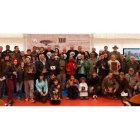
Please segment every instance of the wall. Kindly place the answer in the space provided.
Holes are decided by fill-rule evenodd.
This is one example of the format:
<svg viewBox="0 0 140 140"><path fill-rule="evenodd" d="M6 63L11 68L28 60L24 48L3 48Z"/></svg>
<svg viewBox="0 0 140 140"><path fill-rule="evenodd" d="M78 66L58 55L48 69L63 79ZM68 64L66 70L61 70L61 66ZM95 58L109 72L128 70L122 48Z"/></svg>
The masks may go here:
<svg viewBox="0 0 140 140"><path fill-rule="evenodd" d="M122 54L123 52L123 48L140 48L140 35L125 35L127 34L122 35L110 34L111 35L99 34L92 35L90 34L45 34L28 34L22 35L24 34L0 34L0 45L3 46L3 47L5 51L5 47L7 44L11 46L11 50L13 50L14 46L18 45L20 49L26 51L27 49L28 48L33 49L31 48L35 45L39 47L43 46L46 47L46 46L38 42L43 39L51 40L53 41L52 45L58 45L60 46L60 50L65 47L67 47L68 50L71 44L75 45L75 50L79 45L83 46L84 50L91 50L92 47L95 47L98 53L100 51L98 50L103 50L103 49L106 44L109 48L109 51L112 51L112 47L116 44L119 48L119 50ZM66 38L66 43L60 43L58 42L58 38Z"/></svg>
<svg viewBox="0 0 140 140"><path fill-rule="evenodd" d="M123 52L123 48L140 48L140 39L100 39L94 38L93 45L93 47L95 47L98 53L100 51L98 50L103 50L105 45L109 46L108 47L108 50L110 51L114 50L111 48L115 45L117 45L119 49L117 50L120 51L122 54Z"/></svg>
<svg viewBox="0 0 140 140"><path fill-rule="evenodd" d="M4 35L0 34L0 46L3 46L3 50L5 50L6 46L5 48L6 45L10 45L10 49L13 50L14 50L14 46L19 46L20 50L24 51L25 50L26 50L24 43L24 39L23 35L13 35L15 34L11 35L12 34Z"/></svg>

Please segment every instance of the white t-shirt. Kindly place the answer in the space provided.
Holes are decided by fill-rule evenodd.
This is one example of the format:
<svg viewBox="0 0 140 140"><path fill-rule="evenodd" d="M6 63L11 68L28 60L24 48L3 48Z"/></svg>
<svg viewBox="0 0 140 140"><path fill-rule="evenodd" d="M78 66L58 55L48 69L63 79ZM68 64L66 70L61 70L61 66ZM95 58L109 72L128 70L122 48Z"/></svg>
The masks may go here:
<svg viewBox="0 0 140 140"><path fill-rule="evenodd" d="M120 65L120 62L117 60L114 61L110 60L109 59L108 63L110 70L110 72L113 72L114 74L118 74L119 69Z"/></svg>
<svg viewBox="0 0 140 140"><path fill-rule="evenodd" d="M79 87L80 96L88 96L88 87L87 83L81 83L80 82Z"/></svg>

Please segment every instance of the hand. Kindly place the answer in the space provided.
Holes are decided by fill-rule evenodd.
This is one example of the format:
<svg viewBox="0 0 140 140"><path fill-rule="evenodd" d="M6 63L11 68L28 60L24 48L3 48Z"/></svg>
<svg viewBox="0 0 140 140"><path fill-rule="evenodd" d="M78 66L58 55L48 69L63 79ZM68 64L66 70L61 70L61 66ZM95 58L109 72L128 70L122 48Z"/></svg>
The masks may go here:
<svg viewBox="0 0 140 140"><path fill-rule="evenodd" d="M43 96L43 92L40 92L41 96Z"/></svg>
<svg viewBox="0 0 140 140"><path fill-rule="evenodd" d="M137 86L134 86L134 90L137 90Z"/></svg>
<svg viewBox="0 0 140 140"><path fill-rule="evenodd" d="M17 74L14 70L13 75L17 75Z"/></svg>
<svg viewBox="0 0 140 140"><path fill-rule="evenodd" d="M114 94L116 91L116 89L114 89Z"/></svg>
<svg viewBox="0 0 140 140"><path fill-rule="evenodd" d="M60 85L58 85L58 88L60 88Z"/></svg>
<svg viewBox="0 0 140 140"><path fill-rule="evenodd" d="M42 96L46 96L46 92L45 94L44 92Z"/></svg>
<svg viewBox="0 0 140 140"><path fill-rule="evenodd" d="M102 69L105 69L104 65L103 67L102 65Z"/></svg>

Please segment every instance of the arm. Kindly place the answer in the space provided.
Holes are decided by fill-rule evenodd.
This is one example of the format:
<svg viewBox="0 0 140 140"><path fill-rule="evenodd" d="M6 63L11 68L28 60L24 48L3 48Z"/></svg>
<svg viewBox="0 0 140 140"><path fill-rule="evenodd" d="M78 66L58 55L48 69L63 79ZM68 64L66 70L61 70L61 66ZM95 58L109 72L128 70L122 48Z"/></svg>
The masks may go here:
<svg viewBox="0 0 140 140"><path fill-rule="evenodd" d="M45 81L45 89L47 95L48 93L48 83L46 79Z"/></svg>
<svg viewBox="0 0 140 140"><path fill-rule="evenodd" d="M43 92L42 91L42 89L40 89L38 85L39 83L37 78L36 83L36 88L39 93Z"/></svg>

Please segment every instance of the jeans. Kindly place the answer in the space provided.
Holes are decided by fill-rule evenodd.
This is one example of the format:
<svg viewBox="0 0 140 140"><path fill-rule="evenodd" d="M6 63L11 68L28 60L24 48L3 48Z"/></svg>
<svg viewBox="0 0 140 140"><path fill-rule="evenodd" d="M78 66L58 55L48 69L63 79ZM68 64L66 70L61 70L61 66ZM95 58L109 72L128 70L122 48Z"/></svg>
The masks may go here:
<svg viewBox="0 0 140 140"><path fill-rule="evenodd" d="M28 98L33 99L34 97L33 93L34 91L34 80L25 80L24 83L24 87L26 98Z"/></svg>
<svg viewBox="0 0 140 140"><path fill-rule="evenodd" d="M1 98L3 94L3 90L2 92L4 83L3 81L0 81L0 98Z"/></svg>
<svg viewBox="0 0 140 140"><path fill-rule="evenodd" d="M21 82L16 82L16 90L17 92L21 92L22 90L23 85L23 81L19 81Z"/></svg>
<svg viewBox="0 0 140 140"><path fill-rule="evenodd" d="M8 92L8 101L13 100L13 97L15 85L15 81L10 79L6 79L6 81Z"/></svg>
<svg viewBox="0 0 140 140"><path fill-rule="evenodd" d="M62 91L65 87L66 79L66 74L64 73L60 73L57 77L62 86Z"/></svg>

